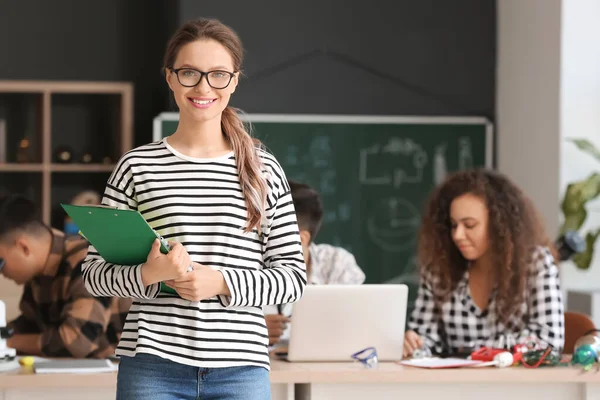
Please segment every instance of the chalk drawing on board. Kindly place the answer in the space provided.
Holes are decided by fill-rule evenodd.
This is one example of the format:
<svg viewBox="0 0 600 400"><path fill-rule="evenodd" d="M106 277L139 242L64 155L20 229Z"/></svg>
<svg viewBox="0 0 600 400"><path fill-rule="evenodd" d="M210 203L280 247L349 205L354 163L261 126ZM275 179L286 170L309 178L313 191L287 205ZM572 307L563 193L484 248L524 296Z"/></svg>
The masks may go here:
<svg viewBox="0 0 600 400"><path fill-rule="evenodd" d="M327 210L329 211L325 211L323 217L323 222L326 226L326 224L335 223L337 219L337 216L336 211Z"/></svg>
<svg viewBox="0 0 600 400"><path fill-rule="evenodd" d="M351 207L349 203L343 203L338 205L338 212L339 220L342 221L349 221L351 218Z"/></svg>
<svg viewBox="0 0 600 400"><path fill-rule="evenodd" d="M286 166L292 167L296 166L298 163L298 155L299 151L298 147L294 145L289 145L286 153L285 164Z"/></svg>
<svg viewBox="0 0 600 400"><path fill-rule="evenodd" d="M315 138L311 141L309 153L306 156L312 158L314 168L327 168L329 165L329 161L331 157L332 150L329 142L330 138L326 136L320 136Z"/></svg>
<svg viewBox="0 0 600 400"><path fill-rule="evenodd" d="M389 197L380 200L375 206L371 208L369 216L367 220L367 228L368 234L373 243L385 251L394 252L401 252L412 247L416 239L420 218L417 208L405 199L393 197Z"/></svg>
<svg viewBox="0 0 600 400"><path fill-rule="evenodd" d="M419 144L410 139L395 138L391 138L388 143L382 146L378 144L360 150L359 169L359 180L361 184L380 185L393 185L394 188L398 188L404 183L418 183L423 181L423 170L428 161L426 153ZM373 173L374 166L381 165L381 159L393 157L397 166L390 171L378 171L378 173ZM410 171L404 168L398 166L405 164L407 160L410 165Z"/></svg>
<svg viewBox="0 0 600 400"><path fill-rule="evenodd" d="M466 137L461 137L459 140L459 148L458 153L459 165L459 169L471 169L473 166L473 161L472 148L470 138Z"/></svg>
<svg viewBox="0 0 600 400"><path fill-rule="evenodd" d="M369 160L380 153L380 145L376 144L376 145L366 148L360 150L359 171L359 179L360 183L365 184L386 185L391 183L391 176L387 175L388 174L377 176L369 176L368 166L370 162L376 162L376 160Z"/></svg>
<svg viewBox="0 0 600 400"><path fill-rule="evenodd" d="M319 188L321 196L331 195L335 194L336 190L335 184L336 174L335 170L327 170L321 173Z"/></svg>
<svg viewBox="0 0 600 400"><path fill-rule="evenodd" d="M433 166L434 175L433 180L434 184L438 185L446 178L447 174L446 149L447 143L443 143L435 147Z"/></svg>

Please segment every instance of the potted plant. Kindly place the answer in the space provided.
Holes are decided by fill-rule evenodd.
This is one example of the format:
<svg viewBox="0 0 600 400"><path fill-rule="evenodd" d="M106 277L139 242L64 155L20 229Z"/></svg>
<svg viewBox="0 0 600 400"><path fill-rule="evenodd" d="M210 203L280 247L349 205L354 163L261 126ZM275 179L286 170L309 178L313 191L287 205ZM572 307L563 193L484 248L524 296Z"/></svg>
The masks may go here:
<svg viewBox="0 0 600 400"><path fill-rule="evenodd" d="M571 231L579 231L587 218L586 204L600 196L600 172L593 172L586 178L582 180L573 182L568 185L562 202L561 207L564 217L564 221L561 227L561 234ZM581 269L589 269L593 258L594 245L600 233L600 227L597 227L585 233L585 250L574 255L572 259L576 266ZM582 151L594 157L600 164L600 152L590 141L583 139L572 139L571 141Z"/></svg>

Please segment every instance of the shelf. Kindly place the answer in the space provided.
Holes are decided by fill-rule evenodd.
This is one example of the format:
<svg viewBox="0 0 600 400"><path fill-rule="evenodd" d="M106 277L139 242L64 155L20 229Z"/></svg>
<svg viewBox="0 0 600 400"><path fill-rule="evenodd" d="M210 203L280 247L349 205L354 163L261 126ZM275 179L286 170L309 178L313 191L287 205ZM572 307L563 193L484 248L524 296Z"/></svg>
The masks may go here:
<svg viewBox="0 0 600 400"><path fill-rule="evenodd" d="M43 222L61 228L64 224L64 215L60 203L68 202L81 191L92 190L102 193L118 159L133 147L133 85L129 82L73 81L8 81L0 79L0 118L5 121L5 138L2 144L6 153L0 164L0 192L21 193L32 199L40 206ZM69 163L56 162L56 154L62 151L70 151L72 157ZM93 164L83 163L90 155Z"/></svg>
<svg viewBox="0 0 600 400"><path fill-rule="evenodd" d="M44 164L30 163L25 164L13 163L5 163L0 165L0 172L44 172Z"/></svg>
<svg viewBox="0 0 600 400"><path fill-rule="evenodd" d="M50 170L53 172L69 172L73 173L80 172L113 172L115 165L113 164L51 164Z"/></svg>
<svg viewBox="0 0 600 400"><path fill-rule="evenodd" d="M133 85L128 82L106 82L84 81L69 82L63 81L4 81L0 80L0 92L42 93L48 92L59 93L72 93L93 94L104 93L121 94L126 91L133 92Z"/></svg>

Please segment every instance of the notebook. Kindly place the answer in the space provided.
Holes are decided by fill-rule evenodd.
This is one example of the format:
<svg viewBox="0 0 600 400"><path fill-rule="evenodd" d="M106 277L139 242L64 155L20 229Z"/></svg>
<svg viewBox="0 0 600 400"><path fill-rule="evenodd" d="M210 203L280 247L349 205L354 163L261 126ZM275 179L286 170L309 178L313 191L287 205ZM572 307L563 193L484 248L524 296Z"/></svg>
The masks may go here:
<svg viewBox="0 0 600 400"><path fill-rule="evenodd" d="M100 373L109 372L114 372L118 370L117 366L107 359L66 359L64 360L50 360L35 365L34 369L36 374L68 373L73 374Z"/></svg>
<svg viewBox="0 0 600 400"><path fill-rule="evenodd" d="M432 358L427 358L404 360L398 362L399 364L409 366L421 368L432 369L458 368L467 367L474 367L479 366L484 363L481 361L472 360L456 358L442 358L430 357Z"/></svg>
<svg viewBox="0 0 600 400"><path fill-rule="evenodd" d="M60 204L80 230L81 235L87 239L96 249L101 256L108 262L121 265L135 265L144 263L155 239L161 239L161 252L165 254L168 252L168 244L147 222L139 212L134 210L122 210L105 206ZM178 295L176 291L161 282L161 292Z"/></svg>

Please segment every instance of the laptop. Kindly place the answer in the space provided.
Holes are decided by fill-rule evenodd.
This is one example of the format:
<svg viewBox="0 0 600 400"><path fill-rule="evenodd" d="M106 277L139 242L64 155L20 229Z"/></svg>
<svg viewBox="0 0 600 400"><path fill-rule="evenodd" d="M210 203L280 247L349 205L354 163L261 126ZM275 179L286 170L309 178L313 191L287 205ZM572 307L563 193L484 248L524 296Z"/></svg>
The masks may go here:
<svg viewBox="0 0 600 400"><path fill-rule="evenodd" d="M307 285L302 299L294 304L287 357L287 361L352 361L351 355L368 347L375 347L379 361L396 361L402 358L408 295L408 287L403 284L367 284L363 285Z"/></svg>

